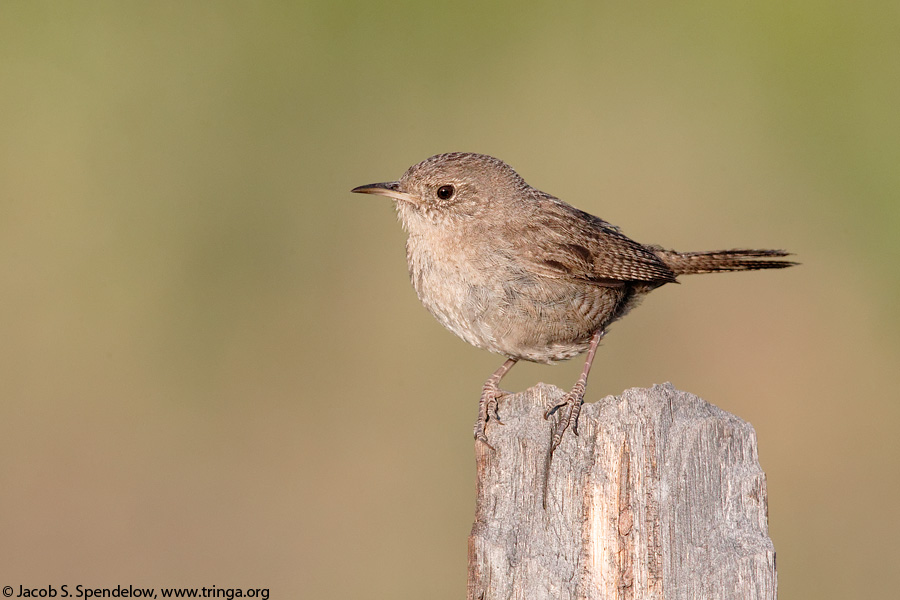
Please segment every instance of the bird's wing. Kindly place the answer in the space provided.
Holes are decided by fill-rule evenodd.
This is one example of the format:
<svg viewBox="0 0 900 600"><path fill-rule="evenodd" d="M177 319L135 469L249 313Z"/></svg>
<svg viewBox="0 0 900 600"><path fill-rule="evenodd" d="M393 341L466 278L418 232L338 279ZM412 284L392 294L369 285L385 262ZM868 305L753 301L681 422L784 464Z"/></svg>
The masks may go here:
<svg viewBox="0 0 900 600"><path fill-rule="evenodd" d="M650 248L632 240L623 234L614 226L594 216L579 210L546 194L539 219L543 235L535 237L538 241L527 255L534 271L544 276L558 278L573 278L606 286L619 286L629 282L649 282L662 284L675 281L675 274Z"/></svg>

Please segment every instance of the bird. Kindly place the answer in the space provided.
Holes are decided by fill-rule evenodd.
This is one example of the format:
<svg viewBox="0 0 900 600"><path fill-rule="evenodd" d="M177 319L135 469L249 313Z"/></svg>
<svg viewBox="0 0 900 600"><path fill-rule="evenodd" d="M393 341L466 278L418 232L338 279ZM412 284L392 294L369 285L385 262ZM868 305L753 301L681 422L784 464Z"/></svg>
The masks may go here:
<svg viewBox="0 0 900 600"><path fill-rule="evenodd" d="M551 365L587 353L581 375L563 399L546 408L545 419L560 409L560 417L551 436L550 455L559 445L567 428L575 433L592 363L609 326L632 310L650 291L690 274L786 268L797 263L782 258L791 254L782 250L735 249L699 252L680 252L631 240L617 227L531 186L511 167L499 158L477 153L454 152L435 155L410 167L398 180L357 186L351 192L390 197L407 234L406 251L411 282L422 304L445 327L470 344L507 357L505 362L483 384L473 437L491 447L485 431L489 420L500 422L497 401L506 394L499 386L502 379L519 360Z"/></svg>

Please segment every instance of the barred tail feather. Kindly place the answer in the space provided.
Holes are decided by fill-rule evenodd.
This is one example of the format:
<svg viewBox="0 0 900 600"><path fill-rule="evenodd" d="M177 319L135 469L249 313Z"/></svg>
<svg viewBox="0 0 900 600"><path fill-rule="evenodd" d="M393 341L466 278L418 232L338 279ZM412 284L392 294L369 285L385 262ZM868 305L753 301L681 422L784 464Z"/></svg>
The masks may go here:
<svg viewBox="0 0 900 600"><path fill-rule="evenodd" d="M701 252L679 252L668 250L656 250L657 255L676 275L768 269L783 268L797 265L798 263L786 260L775 260L780 257L790 256L788 252L781 250L766 250L733 249L728 250Z"/></svg>

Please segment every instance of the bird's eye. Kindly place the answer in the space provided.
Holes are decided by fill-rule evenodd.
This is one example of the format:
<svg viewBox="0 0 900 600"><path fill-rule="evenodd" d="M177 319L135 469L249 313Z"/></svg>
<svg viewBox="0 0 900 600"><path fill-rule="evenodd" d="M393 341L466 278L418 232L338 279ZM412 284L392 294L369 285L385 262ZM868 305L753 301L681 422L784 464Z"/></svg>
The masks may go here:
<svg viewBox="0 0 900 600"><path fill-rule="evenodd" d="M437 195L439 199L446 200L452 197L455 191L453 185L444 185L439 187L437 191Z"/></svg>

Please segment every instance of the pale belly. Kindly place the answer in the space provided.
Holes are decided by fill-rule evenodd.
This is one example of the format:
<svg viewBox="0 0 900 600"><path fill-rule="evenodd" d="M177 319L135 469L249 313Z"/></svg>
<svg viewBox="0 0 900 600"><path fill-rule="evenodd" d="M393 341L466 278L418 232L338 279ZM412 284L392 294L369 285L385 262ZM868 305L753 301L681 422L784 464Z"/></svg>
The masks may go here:
<svg viewBox="0 0 900 600"><path fill-rule="evenodd" d="M435 260L421 252L418 257L410 257L410 276L420 300L442 325L470 344L505 356L543 363L550 363L570 358L587 350L592 334L607 323L617 311L627 293L625 289L589 285L582 282L548 281L540 275L527 273L502 260L494 260L488 269L478 269L451 259Z"/></svg>

